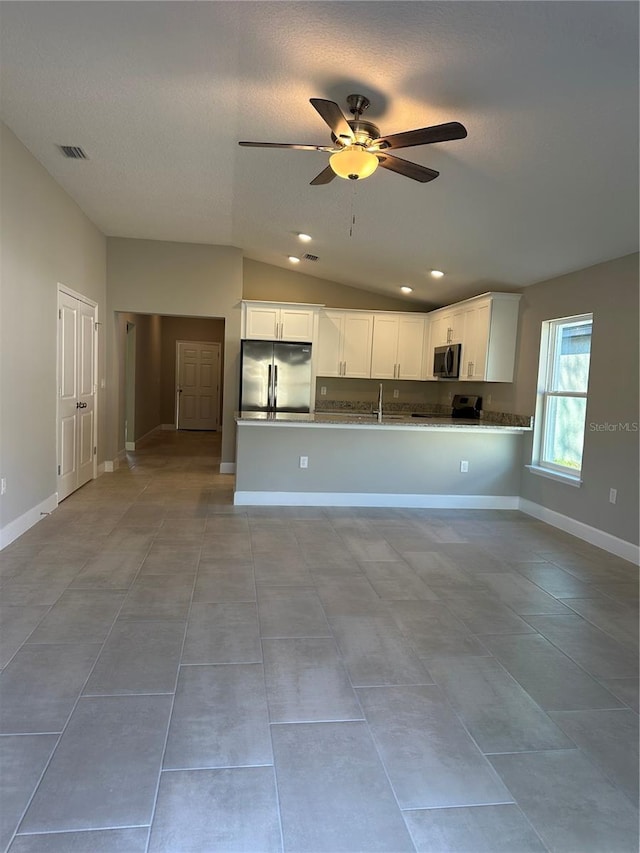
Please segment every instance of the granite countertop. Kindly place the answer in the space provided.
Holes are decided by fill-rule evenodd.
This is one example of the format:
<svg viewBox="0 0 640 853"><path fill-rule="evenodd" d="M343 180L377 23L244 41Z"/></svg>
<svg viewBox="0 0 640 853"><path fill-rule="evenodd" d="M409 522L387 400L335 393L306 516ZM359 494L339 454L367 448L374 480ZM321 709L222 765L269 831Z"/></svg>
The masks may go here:
<svg viewBox="0 0 640 853"><path fill-rule="evenodd" d="M469 429L511 432L531 431L531 425L512 424L492 420L489 416L479 419L457 419L436 414L429 416L422 413L416 417L406 413L391 413L383 415L382 422L378 422L377 416L366 412L330 412L324 411L312 413L288 413L236 412L236 423L259 423L320 426L341 426L374 428L395 427L423 429Z"/></svg>

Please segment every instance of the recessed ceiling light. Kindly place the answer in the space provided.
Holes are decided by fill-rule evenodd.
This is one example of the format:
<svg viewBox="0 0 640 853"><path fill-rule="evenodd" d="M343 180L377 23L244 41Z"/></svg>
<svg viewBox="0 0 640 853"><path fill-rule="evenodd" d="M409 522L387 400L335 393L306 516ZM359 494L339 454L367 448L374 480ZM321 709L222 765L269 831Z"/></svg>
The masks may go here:
<svg viewBox="0 0 640 853"><path fill-rule="evenodd" d="M435 269L430 271L431 276L435 278L440 278L444 276L444 272Z"/></svg>
<svg viewBox="0 0 640 853"><path fill-rule="evenodd" d="M288 256L288 260L293 264L296 264L300 262L300 258L299 258L295 256Z"/></svg>
<svg viewBox="0 0 640 853"><path fill-rule="evenodd" d="M400 289L403 293L407 294L413 292L413 288L412 288L408 286L401 286Z"/></svg>
<svg viewBox="0 0 640 853"><path fill-rule="evenodd" d="M312 240L312 238L310 235L303 233L298 233L298 235L297 235L300 240L304 242L308 242Z"/></svg>

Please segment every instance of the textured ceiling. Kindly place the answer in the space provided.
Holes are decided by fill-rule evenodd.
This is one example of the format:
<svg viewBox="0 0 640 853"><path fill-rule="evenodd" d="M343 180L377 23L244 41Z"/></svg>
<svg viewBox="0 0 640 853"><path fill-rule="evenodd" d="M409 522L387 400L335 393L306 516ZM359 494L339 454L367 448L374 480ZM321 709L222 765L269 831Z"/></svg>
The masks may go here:
<svg viewBox="0 0 640 853"><path fill-rule="evenodd" d="M418 300L437 305L483 290L516 288L638 250L638 4L631 2L4 2L0 3L1 113L4 121L106 235L236 245L249 257L288 268L287 255L311 251L321 260L299 265L299 272L396 295L401 284L411 285ZM326 164L326 153L239 148L238 140L330 144L329 131L307 100L312 97L335 99L346 112L345 97L352 92L366 94L373 104L366 115L386 134L449 121L463 122L468 139L398 151L398 155L441 171L439 179L423 185L381 169L358 185L338 179L323 187L308 184ZM82 145L90 158L85 163L63 160L56 144ZM302 249L294 236L299 230L313 234L314 242ZM435 267L448 273L439 283L425 273Z"/></svg>

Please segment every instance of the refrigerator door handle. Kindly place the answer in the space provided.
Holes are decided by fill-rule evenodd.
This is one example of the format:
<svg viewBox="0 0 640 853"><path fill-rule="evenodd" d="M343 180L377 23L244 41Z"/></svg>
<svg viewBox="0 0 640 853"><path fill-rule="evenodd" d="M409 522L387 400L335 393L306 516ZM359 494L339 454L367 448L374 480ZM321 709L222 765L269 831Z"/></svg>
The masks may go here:
<svg viewBox="0 0 640 853"><path fill-rule="evenodd" d="M272 366L270 363L268 366L268 376L267 399L267 406L269 409L272 408Z"/></svg>
<svg viewBox="0 0 640 853"><path fill-rule="evenodd" d="M274 367L273 396L273 405L274 409L277 408L277 398L278 376L278 367L276 364Z"/></svg>

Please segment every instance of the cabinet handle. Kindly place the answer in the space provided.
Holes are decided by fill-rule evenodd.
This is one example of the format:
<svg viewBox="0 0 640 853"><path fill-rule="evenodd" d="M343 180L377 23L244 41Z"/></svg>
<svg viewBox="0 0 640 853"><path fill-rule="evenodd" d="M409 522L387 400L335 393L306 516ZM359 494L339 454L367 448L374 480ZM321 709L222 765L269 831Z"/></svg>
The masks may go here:
<svg viewBox="0 0 640 853"><path fill-rule="evenodd" d="M400 365L398 362L397 367L397 371L396 378L400 379Z"/></svg>
<svg viewBox="0 0 640 853"><path fill-rule="evenodd" d="M346 376L347 368L347 363L345 360L343 363L343 376Z"/></svg>

